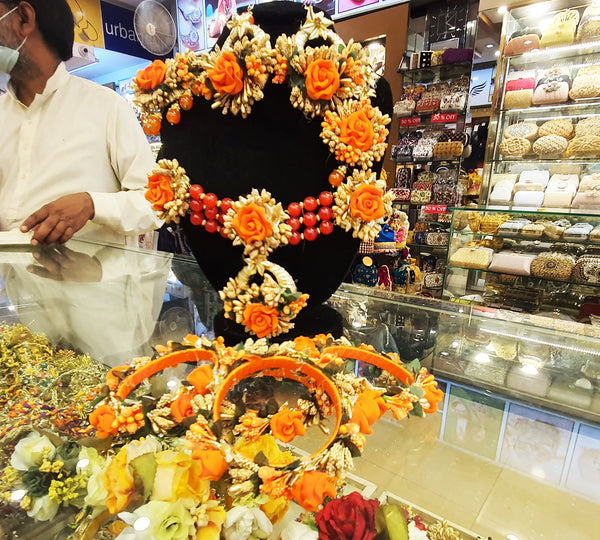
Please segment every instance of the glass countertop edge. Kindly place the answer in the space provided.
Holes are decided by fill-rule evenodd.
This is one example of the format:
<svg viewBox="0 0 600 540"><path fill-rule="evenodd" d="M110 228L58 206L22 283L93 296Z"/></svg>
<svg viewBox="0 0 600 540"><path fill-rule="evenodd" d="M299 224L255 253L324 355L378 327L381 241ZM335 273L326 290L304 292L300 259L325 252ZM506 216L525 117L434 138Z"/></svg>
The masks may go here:
<svg viewBox="0 0 600 540"><path fill-rule="evenodd" d="M558 335L575 336L595 344L600 336L600 329L589 324L560 320L533 314L524 314L502 309L476 305L455 303L449 301L376 289L347 283L343 283L331 297L330 301L337 298L341 300L353 298L360 295L364 300L389 301L396 305L412 309L424 310L439 314L462 318L470 322L473 318L479 321L496 321L502 324L525 326L529 329L538 331L548 337L548 341L560 346ZM556 327L565 326L564 330Z"/></svg>

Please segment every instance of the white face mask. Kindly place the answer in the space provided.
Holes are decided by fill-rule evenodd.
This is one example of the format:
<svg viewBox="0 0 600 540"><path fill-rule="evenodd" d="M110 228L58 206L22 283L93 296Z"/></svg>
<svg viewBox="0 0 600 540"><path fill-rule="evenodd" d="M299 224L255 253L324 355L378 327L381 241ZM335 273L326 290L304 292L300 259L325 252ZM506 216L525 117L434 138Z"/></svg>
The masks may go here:
<svg viewBox="0 0 600 540"><path fill-rule="evenodd" d="M27 38L26 36L19 46L15 49L0 45L0 72L8 74L12 71L18 60L19 56L19 51L23 46ZM0 21L1 21L16 10L19 8L17 6L0 17Z"/></svg>

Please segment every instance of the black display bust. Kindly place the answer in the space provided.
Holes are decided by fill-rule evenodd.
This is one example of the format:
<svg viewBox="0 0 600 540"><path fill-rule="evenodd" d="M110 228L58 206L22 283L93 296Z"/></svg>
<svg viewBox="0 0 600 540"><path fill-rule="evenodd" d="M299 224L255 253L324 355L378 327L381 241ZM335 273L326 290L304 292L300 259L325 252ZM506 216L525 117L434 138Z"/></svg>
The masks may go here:
<svg viewBox="0 0 600 540"><path fill-rule="evenodd" d="M339 164L320 138L321 118L309 119L290 104L290 87L268 83L264 90L264 98L253 105L251 114L245 119L231 114L223 115L220 109L211 109L211 101L195 98L193 108L182 115L180 123L174 127L163 121L161 158L176 159L186 170L191 182L201 184L206 192L215 193L220 199L227 197L234 199L250 193L253 188L266 189L285 208L292 202L301 202L308 196L317 197L321 192L332 190L327 177ZM299 245L279 247L268 259L284 267L295 280L299 291L310 294L308 305L294 320L295 328L289 333L278 336L277 341L292 339L297 335L312 335L329 332L339 337L342 329L341 320L335 311L323 305L343 280L358 249L359 240L352 237L352 233L336 227L331 235L319 235L315 241L302 241ZM222 289L230 277L235 277L244 265L241 247L232 245L231 241L192 225L187 218L181 222L190 247L203 272L216 290ZM280 34L294 35L305 20L306 10L302 4L287 2L272 2L253 6L254 22L269 34L272 46ZM215 332L232 344L250 337L241 326L221 315L215 320ZM391 114L392 100L389 84L381 78L373 102L384 113ZM226 29L218 43L223 43L227 35ZM317 46L322 42L315 41L307 44ZM377 173L382 168L378 162Z"/></svg>

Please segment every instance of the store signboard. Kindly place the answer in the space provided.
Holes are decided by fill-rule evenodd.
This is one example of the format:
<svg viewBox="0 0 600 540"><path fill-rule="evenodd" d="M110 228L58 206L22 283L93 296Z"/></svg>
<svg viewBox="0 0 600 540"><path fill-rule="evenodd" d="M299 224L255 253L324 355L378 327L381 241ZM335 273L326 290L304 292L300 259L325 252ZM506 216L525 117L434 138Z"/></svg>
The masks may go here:
<svg viewBox="0 0 600 540"><path fill-rule="evenodd" d="M105 48L102 20L102 14L100 0L67 0L73 14L75 22L75 42L93 47Z"/></svg>
<svg viewBox="0 0 600 540"><path fill-rule="evenodd" d="M142 47L136 35L134 28L134 11L114 5L101 0L101 6L104 36L105 46L107 50L118 52L132 56L153 60L157 58Z"/></svg>

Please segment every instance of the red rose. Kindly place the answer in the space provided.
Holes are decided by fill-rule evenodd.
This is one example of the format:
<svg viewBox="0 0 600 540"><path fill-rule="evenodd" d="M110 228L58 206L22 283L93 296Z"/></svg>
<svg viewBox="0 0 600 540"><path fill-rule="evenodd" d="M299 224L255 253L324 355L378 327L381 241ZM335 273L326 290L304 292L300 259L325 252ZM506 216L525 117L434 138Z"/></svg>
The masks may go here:
<svg viewBox="0 0 600 540"><path fill-rule="evenodd" d="M357 491L350 494L330 501L316 514L316 522L319 532L319 540L372 540L376 537L375 520L375 514L379 504L379 500L365 500Z"/></svg>

